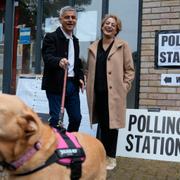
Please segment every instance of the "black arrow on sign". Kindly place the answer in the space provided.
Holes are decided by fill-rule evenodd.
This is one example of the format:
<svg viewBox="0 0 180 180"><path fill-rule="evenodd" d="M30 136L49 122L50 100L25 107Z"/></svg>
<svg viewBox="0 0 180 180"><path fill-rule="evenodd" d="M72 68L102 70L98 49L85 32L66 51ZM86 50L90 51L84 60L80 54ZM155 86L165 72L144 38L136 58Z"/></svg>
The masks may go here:
<svg viewBox="0 0 180 180"><path fill-rule="evenodd" d="M165 77L164 79L165 83L171 83L172 82L172 78L170 77Z"/></svg>
<svg viewBox="0 0 180 180"><path fill-rule="evenodd" d="M178 77L180 76L176 77L176 82L179 83L180 83L180 77Z"/></svg>

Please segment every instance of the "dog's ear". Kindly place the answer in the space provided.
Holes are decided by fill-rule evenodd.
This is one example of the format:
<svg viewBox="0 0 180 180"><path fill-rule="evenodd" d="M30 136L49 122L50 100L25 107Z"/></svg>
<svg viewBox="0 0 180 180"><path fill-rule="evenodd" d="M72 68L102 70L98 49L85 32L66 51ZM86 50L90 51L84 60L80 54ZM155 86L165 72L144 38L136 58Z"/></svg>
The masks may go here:
<svg viewBox="0 0 180 180"><path fill-rule="evenodd" d="M37 119L38 117L33 113L26 113L19 119L18 123L23 129L26 137L30 136L36 133L38 129L38 124Z"/></svg>

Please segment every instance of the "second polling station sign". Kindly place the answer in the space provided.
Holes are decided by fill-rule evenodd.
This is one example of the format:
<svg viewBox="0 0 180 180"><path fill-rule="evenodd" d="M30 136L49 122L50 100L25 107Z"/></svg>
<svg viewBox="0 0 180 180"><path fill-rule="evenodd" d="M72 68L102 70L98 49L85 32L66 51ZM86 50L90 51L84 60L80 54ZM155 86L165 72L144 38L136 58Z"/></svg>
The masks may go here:
<svg viewBox="0 0 180 180"><path fill-rule="evenodd" d="M138 158L156 160L180 162L180 111L167 111L163 110L158 112L154 112L143 109L127 109L126 114L126 127L119 130L118 146L117 151L118 156Z"/></svg>
<svg viewBox="0 0 180 180"><path fill-rule="evenodd" d="M175 68L180 67L180 30L164 30L160 31L156 31L155 36L155 67L158 68Z"/></svg>

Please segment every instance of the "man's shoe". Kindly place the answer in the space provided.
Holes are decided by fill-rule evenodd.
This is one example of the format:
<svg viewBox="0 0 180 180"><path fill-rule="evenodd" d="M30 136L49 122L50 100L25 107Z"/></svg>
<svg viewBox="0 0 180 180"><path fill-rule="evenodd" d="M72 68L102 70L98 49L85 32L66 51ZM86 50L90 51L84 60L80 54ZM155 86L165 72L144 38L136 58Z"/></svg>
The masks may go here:
<svg viewBox="0 0 180 180"><path fill-rule="evenodd" d="M116 158L107 157L106 160L106 169L109 170L113 170L116 166Z"/></svg>

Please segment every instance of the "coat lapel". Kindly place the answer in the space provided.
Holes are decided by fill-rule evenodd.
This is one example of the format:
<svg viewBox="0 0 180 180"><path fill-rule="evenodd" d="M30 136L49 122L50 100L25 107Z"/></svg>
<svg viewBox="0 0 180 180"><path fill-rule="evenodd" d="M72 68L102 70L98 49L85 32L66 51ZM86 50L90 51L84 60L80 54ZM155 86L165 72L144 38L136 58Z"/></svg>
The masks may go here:
<svg viewBox="0 0 180 180"><path fill-rule="evenodd" d="M97 53L97 48L99 41L98 39L97 41L96 41L92 44L89 46L89 50L93 55L95 58L96 61Z"/></svg>
<svg viewBox="0 0 180 180"><path fill-rule="evenodd" d="M113 45L109 53L108 58L108 59L123 45L123 41L116 38L115 39Z"/></svg>

